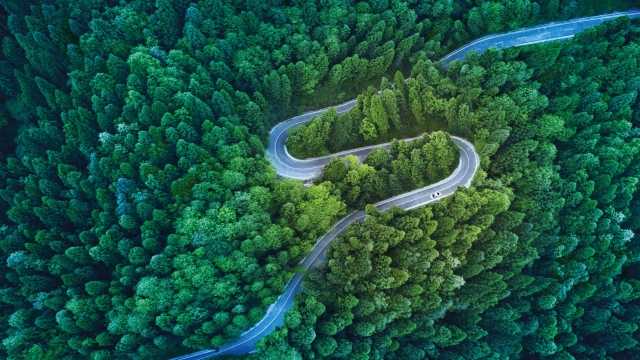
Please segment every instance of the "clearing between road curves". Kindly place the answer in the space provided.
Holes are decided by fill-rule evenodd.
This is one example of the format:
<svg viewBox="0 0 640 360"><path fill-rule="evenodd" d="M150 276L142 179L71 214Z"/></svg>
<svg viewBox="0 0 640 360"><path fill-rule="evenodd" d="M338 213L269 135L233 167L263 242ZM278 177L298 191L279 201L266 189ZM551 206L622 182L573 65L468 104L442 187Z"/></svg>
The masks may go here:
<svg viewBox="0 0 640 360"><path fill-rule="evenodd" d="M451 62L464 59L466 55L472 52L480 53L490 48L508 48L568 39L580 32L609 20L624 16L633 18L640 17L640 10L632 10L621 12L551 23L500 34L490 35L473 41L442 58L439 63L446 68ZM290 118L273 127L269 136L269 143L266 156L281 177L310 181L320 176L325 165L336 157L354 155L361 159L375 149L388 147L390 143L378 144L344 151L326 156L306 159L297 159L290 155L286 148L286 139L290 130L306 123L333 107L327 107ZM395 207L408 210L423 206L454 194L459 186L469 187L479 166L480 160L473 145L467 140L455 136L451 138L459 150L459 162L455 170L446 178L434 184L384 200L374 205L380 212ZM302 288L303 272L298 272L293 276L276 302L269 307L261 320L235 340L217 349L207 349L173 358L173 360L200 360L226 355L241 355L253 352L258 341L269 334L284 323L285 314L293 305L295 296ZM337 222L326 234L319 238L311 251L299 264L304 271L314 268L325 262L327 248L349 225L364 220L365 211L359 210L349 214ZM357 100L351 100L334 107L338 113L347 112L355 106ZM402 141L410 141L418 138L409 138Z"/></svg>

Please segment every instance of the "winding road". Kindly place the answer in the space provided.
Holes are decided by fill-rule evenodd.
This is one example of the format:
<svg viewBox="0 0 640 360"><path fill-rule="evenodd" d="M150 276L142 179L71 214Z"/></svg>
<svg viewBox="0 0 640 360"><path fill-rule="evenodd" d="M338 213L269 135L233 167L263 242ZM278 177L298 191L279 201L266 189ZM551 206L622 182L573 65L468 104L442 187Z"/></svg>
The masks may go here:
<svg viewBox="0 0 640 360"><path fill-rule="evenodd" d="M462 59L471 52L481 52L491 48L501 48L514 47L567 39L584 30L621 16L640 17L640 10L628 11L552 23L501 34L491 35L476 40L452 52L439 61L444 68L454 61ZM355 155L362 159L374 149L388 147L389 143L375 145L353 149L321 157L306 159L297 159L290 155L286 148L286 141L289 130L310 121L332 107L322 109L305 113L277 124L270 132L269 144L266 155L280 176L307 181L319 177L324 166L333 158L349 155ZM473 145L463 138L451 137L459 150L459 160L458 165L451 175L437 183L381 201L374 206L380 211L385 211L393 207L409 210L434 202L451 195L461 186L469 187L478 168L480 160ZM296 294L300 292L304 273L299 271L293 277L275 303L270 306L263 318L250 329L246 331L236 340L216 349L208 349L173 358L173 360L202 360L224 355L243 355L255 350L257 342L283 324L286 312L291 308ZM323 263L326 258L326 251L330 243L335 239L351 224L362 221L366 214L361 210L352 212L340 220L324 235L320 237L309 254L299 264L302 269L309 270ZM345 113L355 106L357 100L351 100L334 107L338 113ZM409 141L417 138L410 138L403 141Z"/></svg>

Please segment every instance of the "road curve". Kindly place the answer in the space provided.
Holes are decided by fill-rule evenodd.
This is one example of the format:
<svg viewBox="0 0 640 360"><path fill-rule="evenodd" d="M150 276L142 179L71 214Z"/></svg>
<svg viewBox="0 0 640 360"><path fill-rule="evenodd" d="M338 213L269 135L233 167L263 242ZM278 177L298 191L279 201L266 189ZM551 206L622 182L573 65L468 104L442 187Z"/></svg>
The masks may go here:
<svg viewBox="0 0 640 360"><path fill-rule="evenodd" d="M332 108L339 114L347 112L356 105L357 100L353 99L338 105L304 113L279 123L273 127L269 135L269 142L266 155L276 170L277 174L283 177L308 181L315 179L321 175L323 167L334 158L349 155L355 155L362 158L374 149L389 146L389 143L374 145L351 149L325 156L305 159L298 159L289 154L286 147L287 138L290 130L309 121ZM473 41L450 53L438 61L444 68L454 61L461 60L468 54L473 52L480 53L491 48L501 49L511 47L517 47L572 38L575 34L621 16L640 17L640 10L632 10L624 12L620 12L559 22L555 22L505 33L489 35Z"/></svg>
<svg viewBox="0 0 640 360"><path fill-rule="evenodd" d="M448 177L434 184L378 202L374 206L380 211L385 211L394 207L398 207L407 210L413 209L439 200L453 194L459 186L469 187L479 166L480 160L473 145L466 140L458 137L452 137L453 142L459 148L459 159L457 167ZM254 350L258 341L278 327L282 326L287 310L292 307L295 296L301 289L301 284L304 274L298 271L287 285L283 293L268 309L264 317L250 329L241 335L239 339L216 350L206 350L174 358L174 360L184 360L207 359L215 356L247 354ZM358 210L349 214L336 223L327 233L320 237L309 254L298 264L302 269L308 270L324 263L328 246L335 239L351 224L362 221L365 216L364 211Z"/></svg>
<svg viewBox="0 0 640 360"><path fill-rule="evenodd" d="M506 33L487 36L474 41L452 52L440 60L441 65L448 66L451 62L462 59L471 52L481 52L491 48L502 48L522 46L571 38L577 33L611 19L623 16L640 17L640 9L621 12L560 22L556 22ZM374 149L388 147L388 143L357 148L326 156L308 159L296 159L289 154L286 148L286 141L289 130L308 122L332 107L305 113L277 124L270 132L269 144L266 155L280 176L308 181L318 177L321 173L324 166L335 157L354 155L363 158ZM374 206L380 211L385 211L393 207L409 210L434 202L451 195L461 186L469 187L479 166L479 157L471 143L462 138L451 137L459 151L459 162L455 170L446 178L434 184L381 201ZM300 290L304 274L300 271L293 276L276 302L269 307L263 318L250 329L246 331L236 340L217 349L208 349L173 358L173 360L201 360L226 355L243 355L255 350L257 342L283 324L286 312L292 307L295 296ZM366 215L360 210L349 214L336 223L326 234L319 238L310 253L299 264L305 271L324 263L328 246L336 238L351 224L362 221ZM344 113L355 106L357 100L351 100L334 107L338 113Z"/></svg>

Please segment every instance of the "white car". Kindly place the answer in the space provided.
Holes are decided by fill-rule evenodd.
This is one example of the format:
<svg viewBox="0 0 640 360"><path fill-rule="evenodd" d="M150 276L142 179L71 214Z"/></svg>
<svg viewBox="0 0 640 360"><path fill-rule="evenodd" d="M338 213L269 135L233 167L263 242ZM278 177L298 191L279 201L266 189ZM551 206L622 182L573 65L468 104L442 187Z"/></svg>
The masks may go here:
<svg viewBox="0 0 640 360"><path fill-rule="evenodd" d="M441 193L439 192L435 192L431 194L432 199L435 199L441 196Z"/></svg>

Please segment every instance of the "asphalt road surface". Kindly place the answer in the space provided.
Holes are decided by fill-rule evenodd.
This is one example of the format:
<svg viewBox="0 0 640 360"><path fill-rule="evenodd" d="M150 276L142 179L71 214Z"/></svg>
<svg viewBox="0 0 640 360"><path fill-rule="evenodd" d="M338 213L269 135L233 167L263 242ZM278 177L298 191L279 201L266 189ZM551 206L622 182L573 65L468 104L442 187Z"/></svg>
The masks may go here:
<svg viewBox="0 0 640 360"><path fill-rule="evenodd" d="M397 207L408 210L436 201L453 194L459 186L469 187L474 176L479 166L480 161L473 145L465 139L452 136L452 139L459 150L459 160L456 169L446 178L434 184L381 201L374 205L381 211L385 211L393 207ZM292 307L295 296L301 289L303 273L296 273L275 303L270 306L262 320L241 335L239 339L216 350L205 350L179 357L174 359L206 359L214 356L247 354L256 348L256 342L283 324L286 311ZM317 241L309 255L300 262L299 266L305 270L310 269L324 263L328 246L335 239L351 224L363 220L365 216L364 212L360 210L351 213L340 220L325 234Z"/></svg>
<svg viewBox="0 0 640 360"><path fill-rule="evenodd" d="M491 48L501 48L514 47L567 39L584 30L621 16L640 17L640 10L629 11L547 24L506 33L487 36L474 41L452 52L440 60L441 65L448 66L451 62L462 59L471 52L481 52ZM293 117L276 125L270 132L269 144L266 155L280 176L288 178L310 181L319 176L323 168L332 158L350 155L355 155L362 159L374 149L388 147L389 143L375 145L353 149L321 157L306 159L297 159L290 155L285 147L288 131L307 122L333 107L329 107ZM479 166L479 157L471 143L462 138L451 137L459 150L459 164L450 176L434 184L381 201L375 205L378 210L385 211L393 207L409 210L434 202L451 195L461 186L469 187ZM173 360L201 360L226 355L243 355L255 350L257 342L283 324L286 312L292 307L295 296L302 288L303 272L298 272L293 277L275 303L270 306L262 319L237 339L217 349L207 349L173 358ZM328 246L335 239L351 224L362 221L365 216L364 211L355 211L338 221L326 234L319 238L308 256L301 261L300 265L305 271L324 263ZM355 106L357 100L351 100L334 107L338 113L345 113ZM417 138L410 138L403 141L409 141Z"/></svg>

